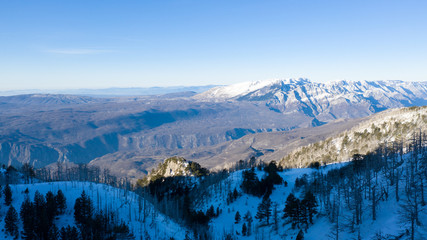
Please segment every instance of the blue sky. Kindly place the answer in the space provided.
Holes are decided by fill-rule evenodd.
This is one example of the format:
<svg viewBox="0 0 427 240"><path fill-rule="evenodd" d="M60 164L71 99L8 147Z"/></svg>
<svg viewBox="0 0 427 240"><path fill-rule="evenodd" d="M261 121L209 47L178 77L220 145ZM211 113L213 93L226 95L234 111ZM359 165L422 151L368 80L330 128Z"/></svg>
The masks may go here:
<svg viewBox="0 0 427 240"><path fill-rule="evenodd" d="M410 81L427 81L427 1L362 0L330 1L310 0L256 1L247 0L183 1L120 1L116 0L88 1L12 1L0 0L0 90L23 89L47 89L133 87L228 84L245 81L297 77L307 77L314 81L324 82L338 79L357 80L371 80L398 79Z"/></svg>

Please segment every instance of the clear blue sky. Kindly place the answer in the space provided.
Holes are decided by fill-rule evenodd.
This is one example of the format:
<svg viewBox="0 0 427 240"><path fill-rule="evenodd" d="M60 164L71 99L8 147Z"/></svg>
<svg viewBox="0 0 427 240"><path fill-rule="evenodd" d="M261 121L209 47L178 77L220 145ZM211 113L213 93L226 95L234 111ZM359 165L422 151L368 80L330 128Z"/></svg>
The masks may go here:
<svg viewBox="0 0 427 240"><path fill-rule="evenodd" d="M49 89L127 87L227 84L245 81L295 77L307 77L314 81L325 81L342 79L355 80L365 80L400 79L410 81L427 81L427 1L395 0L349 0L329 1L289 0L277 1L225 0L129 1L124 0L76 1L12 1L0 0L0 90L21 89Z"/></svg>

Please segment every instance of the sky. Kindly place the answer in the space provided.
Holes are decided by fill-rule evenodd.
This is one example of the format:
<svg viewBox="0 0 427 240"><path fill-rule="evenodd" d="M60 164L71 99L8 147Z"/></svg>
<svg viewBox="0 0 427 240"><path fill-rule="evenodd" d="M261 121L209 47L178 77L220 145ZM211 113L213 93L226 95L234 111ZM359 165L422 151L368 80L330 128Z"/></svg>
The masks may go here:
<svg viewBox="0 0 427 240"><path fill-rule="evenodd" d="M305 77L317 82L340 80L386 80L427 81L427 1L403 0L348 0L344 1L296 0L267 1L238 0L175 0L142 0L138 1L122 0L14 1L0 0L0 90L35 89L61 89L127 87L222 85L248 81Z"/></svg>

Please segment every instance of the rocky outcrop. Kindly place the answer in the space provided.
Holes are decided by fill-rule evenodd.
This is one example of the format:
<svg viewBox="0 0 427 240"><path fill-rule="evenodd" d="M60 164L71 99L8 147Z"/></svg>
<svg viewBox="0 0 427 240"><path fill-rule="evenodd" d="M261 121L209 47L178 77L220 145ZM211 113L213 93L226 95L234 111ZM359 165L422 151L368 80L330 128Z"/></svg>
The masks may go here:
<svg viewBox="0 0 427 240"><path fill-rule="evenodd" d="M159 163L158 167L153 169L148 175L138 181L138 185L144 186L152 182L163 178L183 176L201 176L205 175L209 172L198 164L199 163L188 161L181 157L174 156L170 158L165 159L163 163Z"/></svg>

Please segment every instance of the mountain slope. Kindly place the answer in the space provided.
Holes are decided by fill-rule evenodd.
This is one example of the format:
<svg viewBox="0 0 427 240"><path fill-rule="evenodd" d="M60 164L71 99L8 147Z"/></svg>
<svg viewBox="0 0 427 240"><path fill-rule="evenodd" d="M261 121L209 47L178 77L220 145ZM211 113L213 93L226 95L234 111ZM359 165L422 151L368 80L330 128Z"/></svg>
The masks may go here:
<svg viewBox="0 0 427 240"><path fill-rule="evenodd" d="M263 81L243 83L222 87L217 87L195 96L196 99L203 100L223 101L226 100L249 101L263 101L272 110L281 112L285 114L290 114L296 111L302 112L308 116L315 117L320 121L327 121L338 118L350 118L361 117L390 108L425 105L427 102L427 82L382 81L341 81L326 83L322 83L312 82L307 79L288 79L286 80Z"/></svg>
<svg viewBox="0 0 427 240"><path fill-rule="evenodd" d="M19 212L25 197L24 191L28 188L29 191L28 196L32 201L37 190L44 196L48 191L52 191L55 195L59 189L65 194L67 207L64 214L58 216L54 223L59 228L75 225L73 214L75 201L83 191L91 198L96 212L110 210L115 214L117 214L118 220L123 220L129 227L136 239L146 239L148 235L153 239L170 239L170 237L174 237L178 239L184 239L187 230L170 219L158 212L154 206L135 193L112 187L106 185L86 182L52 182L50 183L20 184L10 185L12 190L12 206ZM4 231L0 231L0 239L13 239L13 237L7 235ZM0 210L0 215L3 219L9 207L4 206ZM4 221L0 221L0 229L4 230ZM22 222L20 221L17 226L22 230ZM3 205L3 197L0 202Z"/></svg>
<svg viewBox="0 0 427 240"><path fill-rule="evenodd" d="M410 139L414 133L427 131L427 106L422 107L415 107L396 109L391 109L374 115L367 120L362 122L358 125L333 137L327 138L326 140L298 148L286 156L280 161L280 165L287 167L304 167L315 161L325 164L336 162L347 161L355 154L366 154L376 149L381 145L395 141L403 145Z"/></svg>
<svg viewBox="0 0 427 240"><path fill-rule="evenodd" d="M388 198L380 195L376 209L376 221L372 220L371 201L365 193L363 203L363 213L361 223L355 226L351 224L354 212L352 196L339 195L336 191L346 191L354 193L349 184L342 185L340 190L334 189L326 193L326 199L321 191L316 193L319 214L313 219L313 223L306 226L292 227L288 218L283 217L287 197L293 193L298 199L302 199L307 188L318 191L332 186L315 185L316 176L321 176L322 184L327 184L325 179L329 180L329 172L331 176L342 171L351 164L347 163L339 163L322 167L318 169L310 168L291 169L278 173L287 184L275 185L274 189L269 198L272 203L270 207L270 223L266 224L256 217L263 198L245 193L241 187L244 177L243 171L234 172L224 181L207 189L203 194L204 198L197 204L197 208L205 212L212 206L221 209L219 216L212 219L209 224L215 239L224 239L228 236L235 237L229 239L284 239L288 240L296 239L299 229L303 230L305 239L325 240L330 239L361 239L365 240L376 239L409 239L409 226L404 221L402 215L405 210L405 191L402 186L398 192L402 198L399 202L394 198L396 194L394 185L387 190ZM416 225L415 239L425 239L427 232L424 226L427 220L426 206L419 204L419 217L420 225ZM336 236L336 221L330 208L338 204L340 210L338 234ZM238 195L237 199L231 202L226 201L227 191L232 191L237 188ZM381 185L385 186L388 180L382 176L377 178L377 187ZM243 224L251 226L250 235L242 235ZM260 178L264 178L266 174L264 171L255 170L256 175ZM240 221L235 221L237 211L241 216ZM251 223L243 217L246 215L251 215ZM411 154L407 154L402 158L407 160ZM226 193L217 190L222 188L226 189ZM400 184L404 185L403 176ZM277 210L277 218L274 217ZM343 174L345 178L350 177Z"/></svg>

